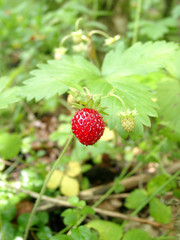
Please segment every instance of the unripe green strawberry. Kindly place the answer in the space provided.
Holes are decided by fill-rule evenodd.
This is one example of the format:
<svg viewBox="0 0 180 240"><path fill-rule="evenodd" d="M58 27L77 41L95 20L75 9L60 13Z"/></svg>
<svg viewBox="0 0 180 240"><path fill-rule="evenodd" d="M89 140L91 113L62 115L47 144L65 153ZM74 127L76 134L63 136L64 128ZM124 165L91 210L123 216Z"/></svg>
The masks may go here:
<svg viewBox="0 0 180 240"><path fill-rule="evenodd" d="M128 108L125 112L121 112L120 115L121 119L121 123L124 130L130 133L131 132L134 130L135 124L135 120L134 116L137 115L137 111L135 109L132 111L131 112Z"/></svg>
<svg viewBox="0 0 180 240"><path fill-rule="evenodd" d="M124 130L128 132L132 132L134 129L135 125L135 121L134 116L128 116L124 117L121 117L121 123Z"/></svg>

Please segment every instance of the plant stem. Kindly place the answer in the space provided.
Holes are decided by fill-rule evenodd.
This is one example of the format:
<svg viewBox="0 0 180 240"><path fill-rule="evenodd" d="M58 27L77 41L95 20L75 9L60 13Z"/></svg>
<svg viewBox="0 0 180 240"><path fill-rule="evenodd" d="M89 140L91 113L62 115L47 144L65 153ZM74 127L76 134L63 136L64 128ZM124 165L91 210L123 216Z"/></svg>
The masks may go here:
<svg viewBox="0 0 180 240"><path fill-rule="evenodd" d="M95 34L98 34L104 36L106 38L110 38L110 36L106 33L100 30L91 30L93 31L89 32L88 36L90 37Z"/></svg>
<svg viewBox="0 0 180 240"><path fill-rule="evenodd" d="M136 43L138 37L138 33L139 23L140 17L142 6L142 1L144 0L138 0L136 14L135 20L134 27L133 35L132 44Z"/></svg>
<svg viewBox="0 0 180 240"><path fill-rule="evenodd" d="M80 22L84 19L80 17L81 18L78 18L75 24L75 29L76 31L80 28L79 27Z"/></svg>
<svg viewBox="0 0 180 240"><path fill-rule="evenodd" d="M115 97L120 100L121 103L125 111L127 109L125 104L121 97L116 95L117 94L109 93L108 96L111 96Z"/></svg>
<svg viewBox="0 0 180 240"><path fill-rule="evenodd" d="M27 240L28 235L30 227L31 227L31 224L34 216L36 212L36 210L46 189L46 187L53 173L57 167L65 153L73 138L73 134L71 134L68 139L66 144L63 149L60 155L54 164L47 176L41 189L39 196L36 201L35 203L27 224L24 236L24 240Z"/></svg>

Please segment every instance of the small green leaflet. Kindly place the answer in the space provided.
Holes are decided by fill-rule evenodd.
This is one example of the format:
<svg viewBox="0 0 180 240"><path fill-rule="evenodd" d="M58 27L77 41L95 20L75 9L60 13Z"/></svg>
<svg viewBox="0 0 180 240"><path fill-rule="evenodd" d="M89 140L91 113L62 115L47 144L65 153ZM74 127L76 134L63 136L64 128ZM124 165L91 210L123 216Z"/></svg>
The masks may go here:
<svg viewBox="0 0 180 240"><path fill-rule="evenodd" d="M110 51L105 57L102 67L102 73L104 77L108 75L121 77L135 75L145 75L148 73L157 71L160 68L164 67L166 63L170 61L170 59L173 55L174 51L178 48L177 44L173 43L168 43L164 41L158 41L154 43L150 42L143 44L139 42L135 44L126 50L122 47L122 43L114 50Z"/></svg>
<svg viewBox="0 0 180 240"><path fill-rule="evenodd" d="M168 126L175 131L175 132L180 133L180 51L176 51L178 52L174 55L174 60L168 63L166 68L168 72L169 72L171 77L170 77L164 79L167 79L159 84L157 89L158 103L160 107L159 112L161 123Z"/></svg>
<svg viewBox="0 0 180 240"><path fill-rule="evenodd" d="M141 35L147 36L149 39L156 40L159 38L161 38L171 30L171 29L179 27L177 26L178 22L175 19L171 17L168 17L166 18L154 21L147 20L143 21L141 21L140 34Z"/></svg>
<svg viewBox="0 0 180 240"><path fill-rule="evenodd" d="M146 190L142 189L135 189L135 190L131 192L129 196L126 198L125 202L125 206L130 209L135 209L144 202L147 198L148 194Z"/></svg>
<svg viewBox="0 0 180 240"><path fill-rule="evenodd" d="M113 222L102 220L91 220L87 225L87 227L95 229L99 234L99 240L120 240L123 233L123 228L119 225Z"/></svg>
<svg viewBox="0 0 180 240"><path fill-rule="evenodd" d="M20 151L21 145L21 137L17 134L16 133L10 134L5 132L0 134L0 157L4 158L5 159L10 159L16 157L19 151Z"/></svg>
<svg viewBox="0 0 180 240"><path fill-rule="evenodd" d="M171 220L171 209L170 207L163 204L162 204L158 198L154 198L150 203L149 209L150 213L151 216L157 221L161 223L166 224L170 222Z"/></svg>
<svg viewBox="0 0 180 240"><path fill-rule="evenodd" d="M12 105L11 104L19 101L19 96L18 98L19 91L19 87L6 88L9 82L10 81L8 77L5 76L0 78L0 109L2 109L8 107L8 105Z"/></svg>
<svg viewBox="0 0 180 240"><path fill-rule="evenodd" d="M124 236L122 240L152 240L152 239L147 232L144 231L140 229L132 229L128 231L127 231Z"/></svg>
<svg viewBox="0 0 180 240"><path fill-rule="evenodd" d="M80 56L64 56L63 60L57 61L59 60L54 60L48 61L48 64L44 64L38 65L39 69L33 71L30 73L34 76L24 82L25 86L22 87L21 96L27 98L27 100L32 100L34 97L36 101L43 99L47 99L53 96L58 93L60 95L66 92L69 86L73 86L73 84L77 84L80 81L86 79L93 79L100 75L98 68L84 58Z"/></svg>
<svg viewBox="0 0 180 240"><path fill-rule="evenodd" d="M19 97L18 95L19 91L19 87L14 87L7 89L0 93L0 109L6 108L13 103L15 103L19 101Z"/></svg>

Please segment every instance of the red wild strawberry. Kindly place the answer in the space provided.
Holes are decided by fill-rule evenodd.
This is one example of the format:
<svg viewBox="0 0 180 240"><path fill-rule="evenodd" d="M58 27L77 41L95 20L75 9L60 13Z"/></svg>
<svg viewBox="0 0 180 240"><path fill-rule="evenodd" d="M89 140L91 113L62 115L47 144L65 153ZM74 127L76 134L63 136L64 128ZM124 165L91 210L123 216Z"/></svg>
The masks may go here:
<svg viewBox="0 0 180 240"><path fill-rule="evenodd" d="M71 122L72 126L72 130L75 135L81 143L87 146L88 145L92 145L98 141L103 134L105 126L105 123L102 116L96 110L85 108L81 109L74 115L74 116Z"/></svg>

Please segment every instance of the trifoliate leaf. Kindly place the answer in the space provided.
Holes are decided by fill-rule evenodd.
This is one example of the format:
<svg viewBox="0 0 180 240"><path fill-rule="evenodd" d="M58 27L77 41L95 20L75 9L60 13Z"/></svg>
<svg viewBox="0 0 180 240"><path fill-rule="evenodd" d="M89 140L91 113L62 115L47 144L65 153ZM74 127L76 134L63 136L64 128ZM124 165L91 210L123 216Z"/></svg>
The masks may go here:
<svg viewBox="0 0 180 240"><path fill-rule="evenodd" d="M6 159L10 159L16 156L20 150L21 146L21 139L19 135L15 134L2 133L1 135L0 133L0 156Z"/></svg>
<svg viewBox="0 0 180 240"><path fill-rule="evenodd" d="M154 198L150 203L149 212L150 210L150 215L157 221L161 223L166 224L170 222L171 218L171 209L170 207L163 204L162 204L158 198Z"/></svg>
<svg viewBox="0 0 180 240"><path fill-rule="evenodd" d="M125 202L125 206L130 209L135 209L145 201L148 195L148 193L143 189L137 189L133 191L132 191L128 197L127 197Z"/></svg>
<svg viewBox="0 0 180 240"><path fill-rule="evenodd" d="M21 89L21 96L26 97L28 101L34 98L38 101L42 99L47 99L53 96L58 93L58 94L62 94L67 91L68 87L73 85L73 83L77 84L80 80L89 79L93 79L100 74L99 70L91 63L84 58L80 56L76 56L72 57L68 56L64 56L62 60L54 60L48 61L48 64L43 64L39 65L39 69L31 72L31 74L34 76L24 82L25 86Z"/></svg>
<svg viewBox="0 0 180 240"><path fill-rule="evenodd" d="M132 229L128 231L127 231L124 236L123 239L124 240L152 240L152 239L148 234L148 233L140 229Z"/></svg>
<svg viewBox="0 0 180 240"><path fill-rule="evenodd" d="M101 220L94 220L90 222L85 226L89 226L87 227L92 228L98 231L99 235L99 240L120 240L123 233L123 230L121 226L115 223L107 221Z"/></svg>

